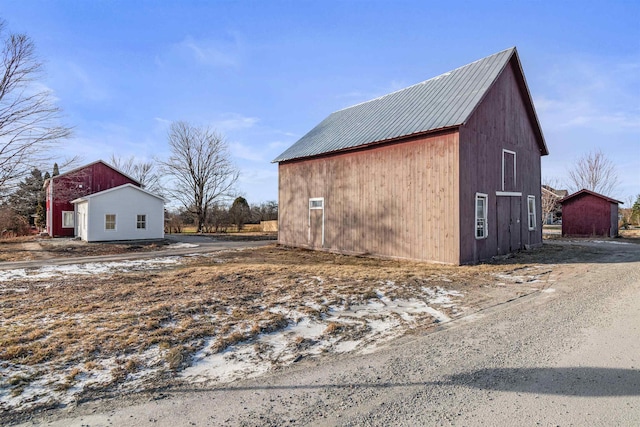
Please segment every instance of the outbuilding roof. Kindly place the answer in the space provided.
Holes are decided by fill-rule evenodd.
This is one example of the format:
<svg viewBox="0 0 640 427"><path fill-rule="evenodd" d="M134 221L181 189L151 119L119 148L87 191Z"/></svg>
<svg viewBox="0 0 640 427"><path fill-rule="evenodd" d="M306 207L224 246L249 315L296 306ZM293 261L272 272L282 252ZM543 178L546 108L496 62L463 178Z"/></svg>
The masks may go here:
<svg viewBox="0 0 640 427"><path fill-rule="evenodd" d="M412 86L354 106L334 112L275 159L272 162L279 162L346 150L368 145L425 133L457 127L466 123L493 84L512 59L519 70L516 73L529 115L543 155L548 153L541 130L518 58L516 48L513 47Z"/></svg>
<svg viewBox="0 0 640 427"><path fill-rule="evenodd" d="M618 204L623 204L624 202L616 200L606 196L586 189L583 189L565 197L558 202L564 204L565 202L575 198L582 195L591 195L605 200L611 203Z"/></svg>
<svg viewBox="0 0 640 427"><path fill-rule="evenodd" d="M125 188L131 188L135 190L148 195L159 199L166 203L166 201L163 197L149 191L140 187L134 185L129 183L118 186L110 188L102 191L87 195L83 196L69 202L73 204L87 202L89 199L101 197L105 194L112 192L119 191Z"/></svg>

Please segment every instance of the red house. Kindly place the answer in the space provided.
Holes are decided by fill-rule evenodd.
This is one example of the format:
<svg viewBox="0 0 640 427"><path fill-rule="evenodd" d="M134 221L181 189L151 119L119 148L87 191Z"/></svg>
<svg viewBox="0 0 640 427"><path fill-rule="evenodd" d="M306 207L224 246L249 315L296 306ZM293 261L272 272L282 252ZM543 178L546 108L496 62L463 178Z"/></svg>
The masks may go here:
<svg viewBox="0 0 640 427"><path fill-rule="evenodd" d="M139 187L142 186L139 182L101 160L97 161L46 180L44 184L46 196L46 232L53 237L75 237L75 222L74 205L70 202L75 199L129 183Z"/></svg>
<svg viewBox="0 0 640 427"><path fill-rule="evenodd" d="M618 205L622 202L588 190L583 189L560 200L562 207L562 236L594 236L615 237L618 233Z"/></svg>

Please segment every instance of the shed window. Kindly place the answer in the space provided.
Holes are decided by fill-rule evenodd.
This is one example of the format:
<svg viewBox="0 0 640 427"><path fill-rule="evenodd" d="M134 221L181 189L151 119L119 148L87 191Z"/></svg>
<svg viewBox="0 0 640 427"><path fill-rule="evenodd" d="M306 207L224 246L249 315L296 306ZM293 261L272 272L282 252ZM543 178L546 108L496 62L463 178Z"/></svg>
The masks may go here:
<svg viewBox="0 0 640 427"><path fill-rule="evenodd" d="M146 229L146 215L142 214L143 215L138 214L140 215L137 215L137 221L136 228L139 229Z"/></svg>
<svg viewBox="0 0 640 427"><path fill-rule="evenodd" d="M528 196L528 229L531 230L535 230L536 228L536 215L535 196Z"/></svg>
<svg viewBox="0 0 640 427"><path fill-rule="evenodd" d="M487 207L488 195L480 193L476 193L475 214L475 220L476 228L475 235L476 239L480 239L488 237L487 222Z"/></svg>
<svg viewBox="0 0 640 427"><path fill-rule="evenodd" d="M324 205L324 199L322 198L317 198L313 199L313 198L309 200L309 208L312 209L323 209Z"/></svg>
<svg viewBox="0 0 640 427"><path fill-rule="evenodd" d="M116 214L106 214L105 217L105 230L115 230L116 228Z"/></svg>
<svg viewBox="0 0 640 427"><path fill-rule="evenodd" d="M74 212L72 211L63 211L62 214L62 227L65 228L73 228L74 226Z"/></svg>

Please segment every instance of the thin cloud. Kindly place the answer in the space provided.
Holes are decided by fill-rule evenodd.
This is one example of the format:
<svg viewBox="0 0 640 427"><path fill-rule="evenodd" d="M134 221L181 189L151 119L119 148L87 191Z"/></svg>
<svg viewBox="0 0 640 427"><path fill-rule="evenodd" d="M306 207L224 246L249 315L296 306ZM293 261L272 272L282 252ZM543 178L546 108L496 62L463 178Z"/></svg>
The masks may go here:
<svg viewBox="0 0 640 427"><path fill-rule="evenodd" d="M263 163L266 162L265 153L260 150L257 150L253 147L248 146L238 142L234 142L229 144L232 156L239 159L247 160L253 162Z"/></svg>
<svg viewBox="0 0 640 427"><path fill-rule="evenodd" d="M258 146L245 144L240 142L234 142L230 144L231 153L236 158L258 163L268 163L281 152L290 145L290 143L279 141L276 141Z"/></svg>
<svg viewBox="0 0 640 427"><path fill-rule="evenodd" d="M623 60L617 63L610 60L577 58L572 60L568 59L562 62L562 67L550 68L540 83L543 88L535 98L535 105L545 127L549 129L585 128L607 132L632 131L640 129L640 107L637 100L637 95L640 91L640 79L639 75L640 63Z"/></svg>
<svg viewBox="0 0 640 427"><path fill-rule="evenodd" d="M213 127L221 131L226 132L248 129L254 127L259 121L259 119L255 117L249 117L234 113L229 113L224 115L220 118L213 121Z"/></svg>
<svg viewBox="0 0 640 427"><path fill-rule="evenodd" d="M237 35L231 34L229 39L225 40L197 40L190 36L185 37L182 41L175 44L169 49L169 57L163 55L156 57L156 64L165 66L172 55L178 56L182 59L189 58L195 62L203 65L218 68L232 68L240 65L243 51Z"/></svg>
<svg viewBox="0 0 640 427"><path fill-rule="evenodd" d="M91 101L102 101L110 98L109 92L100 81L91 77L89 73L85 71L82 67L77 64L71 62L67 64L68 77L67 81L74 82L78 86L74 89L74 93L83 97Z"/></svg>
<svg viewBox="0 0 640 427"><path fill-rule="evenodd" d="M352 91L336 95L336 99L345 99L353 105L355 105L375 99L404 88L410 86L410 84L405 84L403 81L393 80L386 85L370 91Z"/></svg>

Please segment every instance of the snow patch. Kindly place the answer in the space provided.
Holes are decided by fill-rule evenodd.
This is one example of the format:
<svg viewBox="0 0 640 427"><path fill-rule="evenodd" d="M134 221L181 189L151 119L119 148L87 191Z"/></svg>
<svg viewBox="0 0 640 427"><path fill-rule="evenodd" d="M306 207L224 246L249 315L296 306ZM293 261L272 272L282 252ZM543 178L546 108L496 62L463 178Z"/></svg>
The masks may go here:
<svg viewBox="0 0 640 427"><path fill-rule="evenodd" d="M106 262L95 262L61 265L53 265L36 268L25 268L6 270L0 270L0 282L7 282L19 280L49 279L51 278L69 275L83 275L112 274L118 272L131 272L153 270L164 268L171 265L177 265L181 263L179 257L172 256L170 257L160 257L148 259L133 260Z"/></svg>

